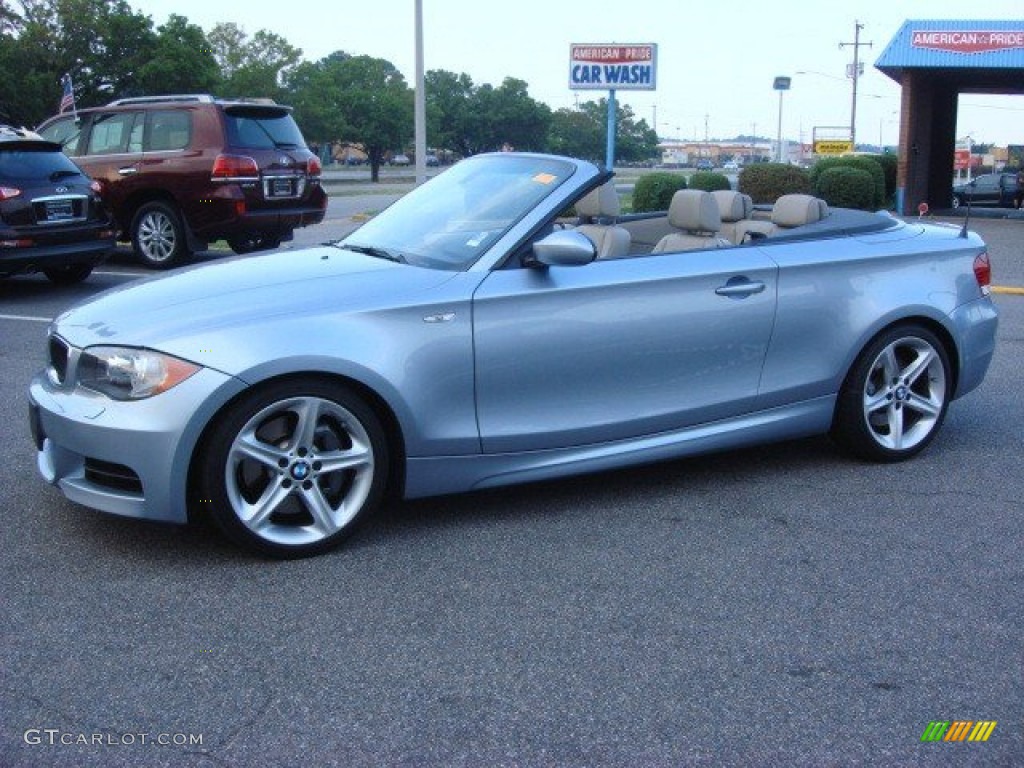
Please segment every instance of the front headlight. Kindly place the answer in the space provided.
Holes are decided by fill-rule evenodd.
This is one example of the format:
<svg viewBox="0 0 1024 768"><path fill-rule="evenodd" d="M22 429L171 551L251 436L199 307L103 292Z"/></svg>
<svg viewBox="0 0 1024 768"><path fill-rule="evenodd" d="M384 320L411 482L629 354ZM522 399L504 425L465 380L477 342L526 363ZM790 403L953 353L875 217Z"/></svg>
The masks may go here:
<svg viewBox="0 0 1024 768"><path fill-rule="evenodd" d="M131 400L147 398L170 389L199 371L200 367L190 362L151 350L109 346L95 346L83 350L78 365L78 382L81 386L99 392L117 400Z"/></svg>

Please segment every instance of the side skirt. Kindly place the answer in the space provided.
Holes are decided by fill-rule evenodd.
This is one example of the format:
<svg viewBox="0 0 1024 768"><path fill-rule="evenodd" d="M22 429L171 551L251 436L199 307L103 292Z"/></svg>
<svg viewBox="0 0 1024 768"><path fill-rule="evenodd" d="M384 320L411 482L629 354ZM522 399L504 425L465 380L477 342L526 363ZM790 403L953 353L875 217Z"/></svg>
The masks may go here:
<svg viewBox="0 0 1024 768"><path fill-rule="evenodd" d="M514 453L408 458L405 497L415 498L552 479L557 477L595 472L825 433L830 429L837 396L830 395L785 406L670 432L619 441L566 448Z"/></svg>

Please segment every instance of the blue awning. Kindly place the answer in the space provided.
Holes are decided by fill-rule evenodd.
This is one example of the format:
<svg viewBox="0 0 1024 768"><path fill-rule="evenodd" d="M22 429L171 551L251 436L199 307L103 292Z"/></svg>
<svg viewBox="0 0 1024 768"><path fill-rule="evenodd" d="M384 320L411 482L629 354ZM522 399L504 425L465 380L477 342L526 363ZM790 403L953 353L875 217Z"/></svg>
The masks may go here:
<svg viewBox="0 0 1024 768"><path fill-rule="evenodd" d="M966 20L907 20L882 53L875 64L876 68L899 82L903 69L916 68L971 70L1021 70L1021 77L1024 81L1024 21Z"/></svg>

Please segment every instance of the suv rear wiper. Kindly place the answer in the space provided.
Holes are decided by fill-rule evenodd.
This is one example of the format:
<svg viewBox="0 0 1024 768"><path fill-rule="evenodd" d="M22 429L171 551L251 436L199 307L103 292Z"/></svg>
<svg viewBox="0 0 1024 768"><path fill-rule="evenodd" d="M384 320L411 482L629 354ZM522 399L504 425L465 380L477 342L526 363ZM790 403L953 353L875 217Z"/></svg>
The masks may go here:
<svg viewBox="0 0 1024 768"><path fill-rule="evenodd" d="M49 179L52 183L60 179L75 176L80 176L81 174L79 171L67 169L61 169L50 174Z"/></svg>
<svg viewBox="0 0 1024 768"><path fill-rule="evenodd" d="M380 258L399 263L408 263L401 254L377 247L352 244L342 243L333 243L336 248L349 250L371 256L376 258Z"/></svg>

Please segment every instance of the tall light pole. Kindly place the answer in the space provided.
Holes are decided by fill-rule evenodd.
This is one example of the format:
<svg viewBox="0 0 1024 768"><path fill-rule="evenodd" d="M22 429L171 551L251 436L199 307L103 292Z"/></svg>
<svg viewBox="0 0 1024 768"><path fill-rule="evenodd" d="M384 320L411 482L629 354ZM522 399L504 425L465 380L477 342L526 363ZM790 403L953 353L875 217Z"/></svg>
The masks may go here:
<svg viewBox="0 0 1024 768"><path fill-rule="evenodd" d="M856 151L856 120L857 98L858 81L860 74L859 48L863 46L872 47L872 42L864 43L860 42L860 30L863 29L864 25L855 20L855 40L851 43L839 43L840 49L849 46L853 46L853 62L851 74L852 86L851 118L850 125L850 139L853 146L853 150Z"/></svg>
<svg viewBox="0 0 1024 768"><path fill-rule="evenodd" d="M790 89L791 83L791 78L787 76L778 76L774 78L773 88L779 92L778 124L777 139L777 162L783 162L782 131L783 97L785 91Z"/></svg>
<svg viewBox="0 0 1024 768"><path fill-rule="evenodd" d="M423 42L423 23L422 0L415 0L415 82L414 105L414 140L416 185L420 185L426 181L426 134L425 111L425 88Z"/></svg>

